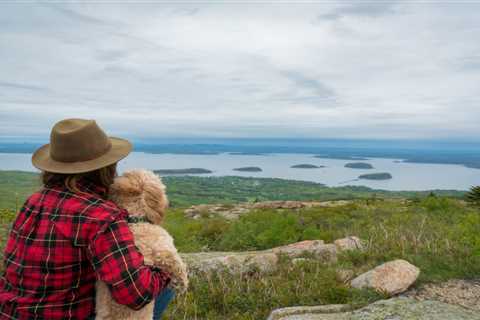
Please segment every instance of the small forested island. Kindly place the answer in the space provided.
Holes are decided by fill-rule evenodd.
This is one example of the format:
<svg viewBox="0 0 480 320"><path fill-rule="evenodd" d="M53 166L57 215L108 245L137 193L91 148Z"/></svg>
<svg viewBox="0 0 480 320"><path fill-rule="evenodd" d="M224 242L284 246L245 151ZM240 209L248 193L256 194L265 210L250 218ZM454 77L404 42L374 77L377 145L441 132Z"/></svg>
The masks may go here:
<svg viewBox="0 0 480 320"><path fill-rule="evenodd" d="M154 173L162 175L170 175L189 174L205 174L212 173L212 171L207 169L201 168L187 168L183 169L164 169L154 170Z"/></svg>
<svg viewBox="0 0 480 320"><path fill-rule="evenodd" d="M293 168L308 169L325 168L325 166L318 166L310 164L297 164L299 165L294 165L290 167Z"/></svg>
<svg viewBox="0 0 480 320"><path fill-rule="evenodd" d="M235 171L248 172L262 172L262 169L259 167L242 167L238 168L234 168L233 170Z"/></svg>
<svg viewBox="0 0 480 320"><path fill-rule="evenodd" d="M314 158L322 158L327 159L342 160L359 161L363 161L368 160L367 158L355 156L350 156L344 155L346 156L340 155L314 155Z"/></svg>
<svg viewBox="0 0 480 320"><path fill-rule="evenodd" d="M359 179L372 180L388 180L393 178L391 174L389 173L374 173L372 174L364 174L359 176Z"/></svg>
<svg viewBox="0 0 480 320"><path fill-rule="evenodd" d="M344 166L347 168L358 169L372 169L374 168L371 164L362 162L356 162L354 163L348 163Z"/></svg>
<svg viewBox="0 0 480 320"><path fill-rule="evenodd" d="M250 152L231 152L227 154L232 155L248 155L259 156L263 156L268 155L264 153Z"/></svg>

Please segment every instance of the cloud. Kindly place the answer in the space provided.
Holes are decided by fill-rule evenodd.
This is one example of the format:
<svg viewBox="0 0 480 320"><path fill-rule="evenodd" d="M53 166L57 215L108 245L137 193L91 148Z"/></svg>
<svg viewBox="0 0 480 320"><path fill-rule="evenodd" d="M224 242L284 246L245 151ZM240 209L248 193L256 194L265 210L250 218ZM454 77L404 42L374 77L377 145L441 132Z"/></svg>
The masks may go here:
<svg viewBox="0 0 480 320"><path fill-rule="evenodd" d="M295 71L286 71L281 73L301 88L304 88L312 92L316 97L321 98L329 98L335 95L333 90L329 88L325 85L319 80L314 78L311 78L299 72Z"/></svg>
<svg viewBox="0 0 480 320"><path fill-rule="evenodd" d="M347 3L340 6L331 12L326 14L323 14L318 17L321 19L338 19L349 15L353 15L371 17L377 17L382 16L387 14L391 14L395 13L394 7L399 3L397 1L386 1L369 2Z"/></svg>
<svg viewBox="0 0 480 320"><path fill-rule="evenodd" d="M6 82L0 81L0 87L2 87L5 89L3 90L18 89L32 91L39 91L44 92L49 91L49 89L44 87L32 85L16 83Z"/></svg>
<svg viewBox="0 0 480 320"><path fill-rule="evenodd" d="M479 120L480 44L476 39L480 25L478 14L479 4L469 2L449 3L428 3L392 1L348 3L331 1L315 3L265 3L261 2L191 3L147 3L77 2L1 3L0 11L0 136L31 135L47 137L52 124L64 117L96 118L112 134L141 137L186 137L190 136L263 137L467 138L480 134Z"/></svg>
<svg viewBox="0 0 480 320"><path fill-rule="evenodd" d="M75 20L79 22L98 25L102 26L107 25L109 25L105 20L99 19L79 12L68 8L69 7L62 6L61 4L55 3L43 2L42 5L46 7L50 8L56 11L70 19Z"/></svg>

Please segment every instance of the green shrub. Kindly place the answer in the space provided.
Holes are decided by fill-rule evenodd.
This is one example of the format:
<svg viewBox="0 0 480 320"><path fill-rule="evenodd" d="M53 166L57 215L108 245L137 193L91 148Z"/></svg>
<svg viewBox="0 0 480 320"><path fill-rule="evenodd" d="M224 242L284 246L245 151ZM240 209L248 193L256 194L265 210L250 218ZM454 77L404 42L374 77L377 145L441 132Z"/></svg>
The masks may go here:
<svg viewBox="0 0 480 320"><path fill-rule="evenodd" d="M266 249L281 245L298 241L301 233L301 228L298 223L298 219L292 212L279 212L271 210L257 211L240 217L239 220L231 224L224 234L220 244L221 248L227 250L245 250Z"/></svg>

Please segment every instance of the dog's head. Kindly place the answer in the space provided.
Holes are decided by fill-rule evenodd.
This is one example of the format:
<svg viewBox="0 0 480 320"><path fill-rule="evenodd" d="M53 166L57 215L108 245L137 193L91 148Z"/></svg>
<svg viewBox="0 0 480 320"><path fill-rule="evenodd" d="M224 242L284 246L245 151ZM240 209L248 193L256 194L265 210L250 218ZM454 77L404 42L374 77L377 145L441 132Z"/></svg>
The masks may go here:
<svg viewBox="0 0 480 320"><path fill-rule="evenodd" d="M110 189L110 199L119 206L127 210L131 216L138 217L144 217L151 222L155 224L161 224L168 206L168 200L165 192L166 188L159 177L150 171L144 170L134 170L123 173L125 174L116 178Z"/></svg>

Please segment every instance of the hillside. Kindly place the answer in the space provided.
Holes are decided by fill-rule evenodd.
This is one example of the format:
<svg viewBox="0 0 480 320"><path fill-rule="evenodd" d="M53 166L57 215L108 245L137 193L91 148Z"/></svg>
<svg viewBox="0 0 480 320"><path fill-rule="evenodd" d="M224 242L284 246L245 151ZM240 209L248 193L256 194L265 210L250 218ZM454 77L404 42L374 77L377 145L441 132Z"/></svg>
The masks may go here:
<svg viewBox="0 0 480 320"><path fill-rule="evenodd" d="M181 252L262 250L311 239L320 239L328 243L349 235L357 235L368 243L366 252L352 252L339 255L337 263L327 264L314 260L294 264L287 259L281 260L276 270L265 274L254 272L237 275L224 272L192 276L190 290L169 309L168 319L233 319L242 320L265 319L274 308L303 305L346 304L359 307L384 297L380 294L367 290L359 290L349 287L339 276L339 269L357 275L381 263L395 259L406 259L422 270L415 288L431 283L443 282L452 279L466 279L479 278L480 271L480 210L465 205L462 201L440 197L430 196L420 200L356 200L332 207L315 207L299 209L258 209L241 214L238 219L231 220L217 214L205 214L193 219L186 216L183 209L170 209L165 226L173 236Z"/></svg>
<svg viewBox="0 0 480 320"><path fill-rule="evenodd" d="M286 259L279 261L277 270L261 274L254 271L242 274L231 274L225 271L191 276L191 287L187 293L179 297L169 309L167 319L222 319L243 320L264 319L275 308L299 305L348 304L357 308L385 297L369 290L350 288L339 276L338 270L342 270L357 275L381 263L394 259L405 259L420 268L421 272L416 287L453 279L472 279L480 276L480 210L466 205L463 201L441 197L429 196L422 199L406 200L398 199L386 200L373 199L345 201L335 206L316 207L296 209L266 209L260 208L241 214L237 219L231 220L217 214L205 214L195 218L189 218L182 208L172 208L168 210L165 227L173 236L179 251L184 253L193 252L262 250L310 239L320 239L328 243L349 235L356 235L365 240L367 247L365 252L351 252L340 255L335 263L326 264L320 261L308 260L299 264ZM4 210L0 216L0 247L2 247L8 225L15 215Z"/></svg>
<svg viewBox="0 0 480 320"><path fill-rule="evenodd" d="M196 204L249 202L275 200L298 200L302 201L313 200L335 200L379 197L388 198L414 198L427 196L431 192L415 192L411 191L399 192L393 192L381 190L376 190L360 186L328 187L319 183L271 178L255 178L231 176L225 177L170 176L161 178L167 186L171 207L184 207ZM29 172L11 171L0 171L0 208L15 209L17 204L21 205L28 195L39 187L38 174ZM433 191L438 195L460 198L465 194L460 191L447 191Z"/></svg>
<svg viewBox="0 0 480 320"><path fill-rule="evenodd" d="M474 279L480 276L480 210L459 199L464 193L455 191L419 192L389 192L360 187L330 188L318 183L261 178L223 177L168 176L163 178L172 204L164 225L174 238L179 251L193 258L218 252L242 255L245 251L265 250L306 240L321 240L327 243L351 235L359 236L367 244L365 251L340 253L334 263L328 263L305 256L305 262L296 263L286 257L279 260L275 269L266 273L254 270L236 275L221 269L211 273L191 274L188 293L178 297L168 310L167 319L255 320L265 319L272 310L289 306L310 305L345 304L358 308L386 297L369 289L354 289L346 283L341 274L358 275L382 263L395 259L405 259L422 270L415 288L421 288L454 279ZM38 188L39 180L36 173L0 171L0 249L2 253L9 226L15 216L14 210L30 192ZM318 203L327 200L336 200L321 206L301 206L298 201L314 201ZM198 204L224 204L219 207L236 215L215 212L216 205L187 208ZM288 202L281 208L271 207L271 200L300 200L295 202Z"/></svg>

